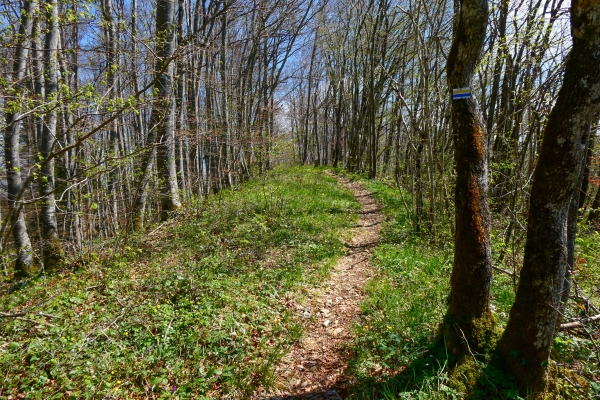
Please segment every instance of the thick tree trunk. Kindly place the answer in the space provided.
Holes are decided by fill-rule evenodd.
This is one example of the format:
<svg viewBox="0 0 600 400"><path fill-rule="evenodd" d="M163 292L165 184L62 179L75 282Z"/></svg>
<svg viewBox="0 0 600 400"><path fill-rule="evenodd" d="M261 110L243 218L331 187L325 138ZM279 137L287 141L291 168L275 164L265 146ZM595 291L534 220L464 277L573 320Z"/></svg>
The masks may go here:
<svg viewBox="0 0 600 400"><path fill-rule="evenodd" d="M515 376L522 393L539 393L544 389L550 352L554 335L567 261L567 237L566 226L569 208L577 187L581 163L585 154L592 123L600 105L600 3L573 0L571 11L573 47L566 63L564 81L556 103L551 112L546 126L532 185L527 236L523 267L514 305L511 310L509 322L498 346L508 368Z"/></svg>
<svg viewBox="0 0 600 400"><path fill-rule="evenodd" d="M159 0L157 6L157 32L165 37L159 37L159 50L158 55L160 59L158 63L159 69L163 69L166 63L166 68L158 80L159 98L158 108L153 108L151 119L157 123L152 125L157 127L158 131L157 140L157 168L159 172L159 176L162 180L161 189L162 220L167 219L172 211L175 211L181 207L177 178L175 148L175 136L173 90L173 72L174 66L170 59L174 54L175 31L174 21L175 5L175 0Z"/></svg>
<svg viewBox="0 0 600 400"><path fill-rule="evenodd" d="M32 266L33 262L32 247L22 209L22 203L19 202L23 186L21 175L20 150L21 107L16 103L12 111L7 109L5 113L6 121L4 136L4 143L7 177L7 189L10 218L7 223L12 226L13 237L17 248L17 257L15 265L15 277L19 278L33 275ZM13 65L14 83L18 93L24 89L23 81L25 77L33 23L33 13L36 7L35 1L25 1L21 14L21 21L16 43L15 60Z"/></svg>
<svg viewBox="0 0 600 400"><path fill-rule="evenodd" d="M38 178L40 194L42 199L41 214L41 231L43 243L42 245L44 268L48 272L58 269L64 264L65 258L64 250L59 238L56 214L54 160L51 156L56 142L57 128L57 108L52 104L51 109L46 115L39 145L39 152L42 160L40 173ZM45 79L45 96L46 102L56 102L59 95L58 90L58 51L59 41L58 0L51 0L46 3L47 19L47 30L44 47L45 53L44 61Z"/></svg>
<svg viewBox="0 0 600 400"><path fill-rule="evenodd" d="M456 226L454 264L451 277L451 292L448 309L442 328L449 350L456 355L465 354L469 351L477 351L488 346L496 324L489 307L492 275L490 236L489 230L490 218L486 195L487 185L486 130L481 111L475 98L452 100L452 124L455 140L456 184L455 192ZM473 73L483 48L488 18L488 5L486 0L461 0L459 19L447 63L449 92L453 89L471 86Z"/></svg>

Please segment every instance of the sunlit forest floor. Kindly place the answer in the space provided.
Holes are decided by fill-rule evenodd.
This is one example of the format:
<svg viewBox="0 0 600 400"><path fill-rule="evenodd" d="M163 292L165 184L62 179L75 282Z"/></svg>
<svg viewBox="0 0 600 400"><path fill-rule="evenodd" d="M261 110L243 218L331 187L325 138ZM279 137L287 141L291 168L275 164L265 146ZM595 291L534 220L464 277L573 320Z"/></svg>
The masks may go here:
<svg viewBox="0 0 600 400"><path fill-rule="evenodd" d="M435 339L446 308L446 300L449 294L453 254L453 245L450 229L442 225L428 234L413 234L404 201L394 184L364 180L366 186L383 205L384 222L382 226L382 237L373 257L376 276L367 285L367 297L363 304L364 324L357 327L357 337L351 345L354 356L351 362L355 398L412 399L491 399L519 399L513 380L497 368L493 354L476 354L474 358L458 368L454 368L456 362ZM584 399L597 399L600 395L600 331L591 324L573 331L560 331L555 340L551 366L553 378L547 398ZM600 274L600 238L597 232L589 232L587 227L581 227L577 244L578 264L574 278L581 297L589 298L598 305ZM501 245L493 248L494 264L498 267L494 275L492 290L492 307L494 315L501 328L505 326L514 298L517 281L509 274L512 260L498 260L502 250ZM562 321L595 313L582 305L582 301L571 300ZM519 254L513 254L513 258L519 258Z"/></svg>
<svg viewBox="0 0 600 400"><path fill-rule="evenodd" d="M246 398L259 387L268 387L276 382L275 366L303 334L301 315L289 304L306 296L329 276L332 266L346 251L343 244L350 238L360 205L350 192L319 168L283 168L187 207L179 217L165 224L157 224L138 237L120 238L88 250L63 273L16 284L9 282L0 284L0 398L59 399L99 398L110 399L143 398ZM383 182L362 182L380 202L384 216L381 239L371 261L376 275L367 283L360 321L353 328L353 338L346 344L349 382L346 394L352 398L518 398L510 380L494 367L492 354L476 355L469 368L456 369L442 346L434 346L437 327L444 314L452 264L452 235L441 228L434 234L414 234L398 189ZM598 330L592 325L577 330L560 332L555 341L552 398L594 398L600 394ZM578 270L576 276L579 293L597 304L598 296L600 242L597 234L584 232L578 240ZM514 279L501 272L494 277L493 296L494 313L501 326L505 324L514 295ZM574 300L565 319L588 312Z"/></svg>

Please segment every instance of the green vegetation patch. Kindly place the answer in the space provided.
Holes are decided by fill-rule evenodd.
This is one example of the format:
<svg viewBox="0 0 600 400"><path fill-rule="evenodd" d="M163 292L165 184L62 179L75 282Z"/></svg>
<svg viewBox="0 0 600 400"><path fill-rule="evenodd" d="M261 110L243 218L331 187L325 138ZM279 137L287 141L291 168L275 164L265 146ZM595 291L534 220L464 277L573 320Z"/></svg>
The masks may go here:
<svg viewBox="0 0 600 400"><path fill-rule="evenodd" d="M498 366L493 351L457 360L448 354L443 344L436 343L439 328L447 307L446 299L450 291L450 276L452 268L453 242L448 231L445 240L439 235L415 234L412 230L401 195L396 187L380 182L362 181L382 205L384 216L381 241L374 252L372 263L376 270L375 276L368 284L361 323L356 325L356 339L350 346L351 361L349 371L353 382L351 390L354 399L489 399L519 399L513 378L505 374ZM596 398L600 393L598 360L598 331L591 326L585 326L575 332L560 331L555 340L549 398ZM581 227L577 241L577 254L574 278L575 301L569 303L566 318L589 316L593 311L586 308L585 299L596 300L600 253L600 234L589 232L588 227ZM501 329L505 326L514 298L517 280L512 275L496 271L492 286L492 312ZM496 258L495 265L510 272L512 265L504 264Z"/></svg>
<svg viewBox="0 0 600 400"><path fill-rule="evenodd" d="M446 308L446 299L449 292L449 280L452 264L452 246L449 242L445 245L432 245L424 239L411 233L409 222L398 189L382 183L366 181L365 185L383 206L384 219L380 243L375 250L372 261L376 271L375 277L369 281L363 308L363 321L356 327L357 339L351 346L353 357L350 368L354 383L355 398L447 398L458 393L447 385L449 357L443 349L431 347Z"/></svg>
<svg viewBox="0 0 600 400"><path fill-rule="evenodd" d="M85 257L87 263L76 270L47 278L42 277L11 293L6 285L0 297L0 311L23 316L0 319L0 369L2 373L0 396L19 395L34 399L69 398L164 398L245 397L258 386L272 383L273 365L301 334L300 324L290 305L292 299L326 276L331 265L343 252L343 240L356 220L355 210L359 207L352 194L338 185L335 179L313 168L276 169L265 176L187 207L181 219L148 230L143 237L131 240L126 247L107 246Z"/></svg>

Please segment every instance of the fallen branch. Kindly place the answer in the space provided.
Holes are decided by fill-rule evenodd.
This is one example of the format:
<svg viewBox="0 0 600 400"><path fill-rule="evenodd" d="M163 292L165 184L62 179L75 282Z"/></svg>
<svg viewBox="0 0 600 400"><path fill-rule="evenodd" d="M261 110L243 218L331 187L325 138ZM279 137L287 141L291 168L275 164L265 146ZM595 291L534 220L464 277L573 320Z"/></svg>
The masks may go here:
<svg viewBox="0 0 600 400"><path fill-rule="evenodd" d="M591 322L598 321L600 320L600 314L598 314L591 317L581 319L577 321L575 321L568 323L562 324L559 326L559 330L571 329L583 326L583 325Z"/></svg>
<svg viewBox="0 0 600 400"><path fill-rule="evenodd" d="M492 267L492 268L497 271L508 275L515 279L516 275L516 274L512 272L506 270L495 266Z"/></svg>
<svg viewBox="0 0 600 400"><path fill-rule="evenodd" d="M26 315L26 312L21 312L12 314L8 313L0 312L0 318L14 318L21 317Z"/></svg>
<svg viewBox="0 0 600 400"><path fill-rule="evenodd" d="M62 319L62 317L54 315L41 312L36 313L40 316L56 319Z"/></svg>
<svg viewBox="0 0 600 400"><path fill-rule="evenodd" d="M26 316L29 312L27 311L23 311L25 312L11 313L13 314L2 312L0 312L0 318L12 318L23 319L18 317ZM62 319L62 317L57 316L50 314L49 314L42 312L37 312L36 315L55 319Z"/></svg>

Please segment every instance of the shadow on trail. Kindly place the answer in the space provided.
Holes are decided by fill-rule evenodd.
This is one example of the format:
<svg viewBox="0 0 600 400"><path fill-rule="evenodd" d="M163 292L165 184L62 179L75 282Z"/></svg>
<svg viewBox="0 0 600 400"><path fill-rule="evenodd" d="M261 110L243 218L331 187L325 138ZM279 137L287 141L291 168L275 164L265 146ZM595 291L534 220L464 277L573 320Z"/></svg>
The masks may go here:
<svg viewBox="0 0 600 400"><path fill-rule="evenodd" d="M327 389L308 393L300 394L295 395L275 396L264 398L264 400L342 400L346 398L345 392L341 389Z"/></svg>
<svg viewBox="0 0 600 400"><path fill-rule="evenodd" d="M458 393L446 385L450 368L454 366L455 361L453 357L447 354L444 346L432 347L421 357L413 361L398 374L368 377L350 384L344 381L336 383L330 387L307 393L303 393L264 397L260 400L313 400L372 399L423 398L427 398L427 393L447 394L449 399Z"/></svg>

